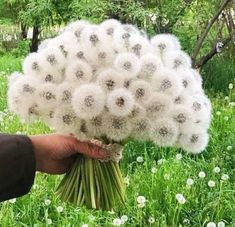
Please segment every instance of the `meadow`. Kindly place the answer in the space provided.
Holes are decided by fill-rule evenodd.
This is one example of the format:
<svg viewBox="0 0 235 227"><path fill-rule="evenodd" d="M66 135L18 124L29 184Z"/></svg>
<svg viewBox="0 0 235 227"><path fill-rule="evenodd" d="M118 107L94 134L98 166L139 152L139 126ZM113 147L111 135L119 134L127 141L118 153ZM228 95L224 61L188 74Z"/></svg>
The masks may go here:
<svg viewBox="0 0 235 227"><path fill-rule="evenodd" d="M210 141L208 147L202 154L195 156L187 154L179 149L155 147L151 142L130 141L124 148L124 159L120 162L126 186L126 206L121 205L114 211L109 212L90 210L61 202L55 194L56 188L63 176L51 176L37 172L35 182L30 193L23 197L0 203L0 227L27 226L37 227L50 226L62 227L77 226L85 227L100 226L136 226L140 227L151 226L161 227L170 226L189 226L196 227L203 226L212 227L235 226L235 116L235 77L226 86L228 95L208 93L213 105L213 118L210 130ZM0 58L0 132L32 135L33 134L51 133L50 129L40 122L35 122L32 126L21 123L17 117L10 113L7 108L7 87L9 74L16 70L21 70L22 59L5 55Z"/></svg>

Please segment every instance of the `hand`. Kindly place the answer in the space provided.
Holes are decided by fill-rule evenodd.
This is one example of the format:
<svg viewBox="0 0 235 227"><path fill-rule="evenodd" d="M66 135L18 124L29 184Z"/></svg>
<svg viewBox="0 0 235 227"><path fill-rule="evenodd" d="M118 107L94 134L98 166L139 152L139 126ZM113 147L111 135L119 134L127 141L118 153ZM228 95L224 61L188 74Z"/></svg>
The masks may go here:
<svg viewBox="0 0 235 227"><path fill-rule="evenodd" d="M30 138L34 147L35 156L36 160L36 170L42 172L53 174L62 174L68 171L75 159L79 153L94 158L101 159L105 159L109 157L109 152L100 146L96 144L89 142L82 142L71 136L60 135L56 134L49 135L42 135L30 136Z"/></svg>

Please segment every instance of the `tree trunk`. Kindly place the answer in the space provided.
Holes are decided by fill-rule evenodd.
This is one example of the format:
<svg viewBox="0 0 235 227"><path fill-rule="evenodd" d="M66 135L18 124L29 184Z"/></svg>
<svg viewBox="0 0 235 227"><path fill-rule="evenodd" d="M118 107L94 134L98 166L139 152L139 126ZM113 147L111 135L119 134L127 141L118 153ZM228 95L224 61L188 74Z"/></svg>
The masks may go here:
<svg viewBox="0 0 235 227"><path fill-rule="evenodd" d="M21 39L27 39L27 29L26 25L21 24Z"/></svg>
<svg viewBox="0 0 235 227"><path fill-rule="evenodd" d="M30 52L33 53L31 52L36 52L38 49L39 41L40 27L38 26L34 26L33 29L33 35L31 43Z"/></svg>

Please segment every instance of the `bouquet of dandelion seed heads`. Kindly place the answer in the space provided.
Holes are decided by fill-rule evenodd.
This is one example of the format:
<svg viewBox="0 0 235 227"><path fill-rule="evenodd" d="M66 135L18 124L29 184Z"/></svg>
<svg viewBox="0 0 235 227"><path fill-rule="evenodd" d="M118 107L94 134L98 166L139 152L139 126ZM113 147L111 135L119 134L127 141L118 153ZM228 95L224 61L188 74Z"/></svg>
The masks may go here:
<svg viewBox="0 0 235 227"><path fill-rule="evenodd" d="M121 157L121 146L131 138L142 140L151 140L159 146L176 146L194 154L202 152L208 144L208 136L207 132L211 117L211 105L209 100L202 90L202 82L201 77L197 71L191 68L191 61L188 55L182 51L179 42L176 37L168 34L162 34L149 38L135 27L128 24L122 24L115 20L109 19L98 25L91 24L86 21L77 21L70 24L66 27L63 33L52 39L46 40L41 44L37 53L31 53L23 62L23 74L16 73L11 76L8 98L10 109L26 121L40 119L60 133L72 134L81 140L91 140L109 150L111 154L111 160L103 162L85 157L79 157L71 170L64 178L59 186L58 193L63 201L69 201L81 206L85 205L90 208L111 210L115 207L115 201L124 201L124 186L118 162Z"/></svg>

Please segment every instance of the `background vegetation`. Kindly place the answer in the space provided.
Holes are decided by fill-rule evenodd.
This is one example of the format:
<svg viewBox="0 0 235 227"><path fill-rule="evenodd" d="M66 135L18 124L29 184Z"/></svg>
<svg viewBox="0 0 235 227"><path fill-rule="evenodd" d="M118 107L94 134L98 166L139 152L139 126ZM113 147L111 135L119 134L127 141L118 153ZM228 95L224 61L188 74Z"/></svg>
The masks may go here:
<svg viewBox="0 0 235 227"><path fill-rule="evenodd" d="M45 38L54 36L67 23L72 20L83 19L98 23L108 18L115 18L125 23L131 23L146 31L150 37L157 33L173 33L179 38L184 50L192 56L194 66L198 68L203 76L206 93L210 95L213 105L213 120L210 132L210 144L203 154L195 157L186 154L178 149L160 149L155 147L150 143L130 142L125 148L125 154L122 164L122 168L127 186L127 202L125 207L119 207L118 212L102 212L88 210L61 203L53 193L61 178L38 174L33 188L30 194L19 199L0 204L0 226L6 227L13 226L81 226L85 224L92 226L112 226L113 220L127 214L128 220L122 225L131 226L207 226L211 222L235 226L235 120L234 116L235 96L234 86L235 72L235 39L234 10L235 4L234 0L88 0L0 0L0 132L34 134L51 132L41 121L29 126L21 123L17 117L8 112L6 99L8 75L12 72L21 70L22 59L31 51L36 51L39 43ZM146 200L145 206L140 208L136 200L139 195L145 196ZM179 204L175 197L177 193L183 194L186 200L185 204ZM187 185L187 179L193 179L193 185ZM205 178L198 177L201 171L205 172ZM213 181L216 186L210 187L209 181ZM221 48L217 48L219 41L223 44Z"/></svg>

